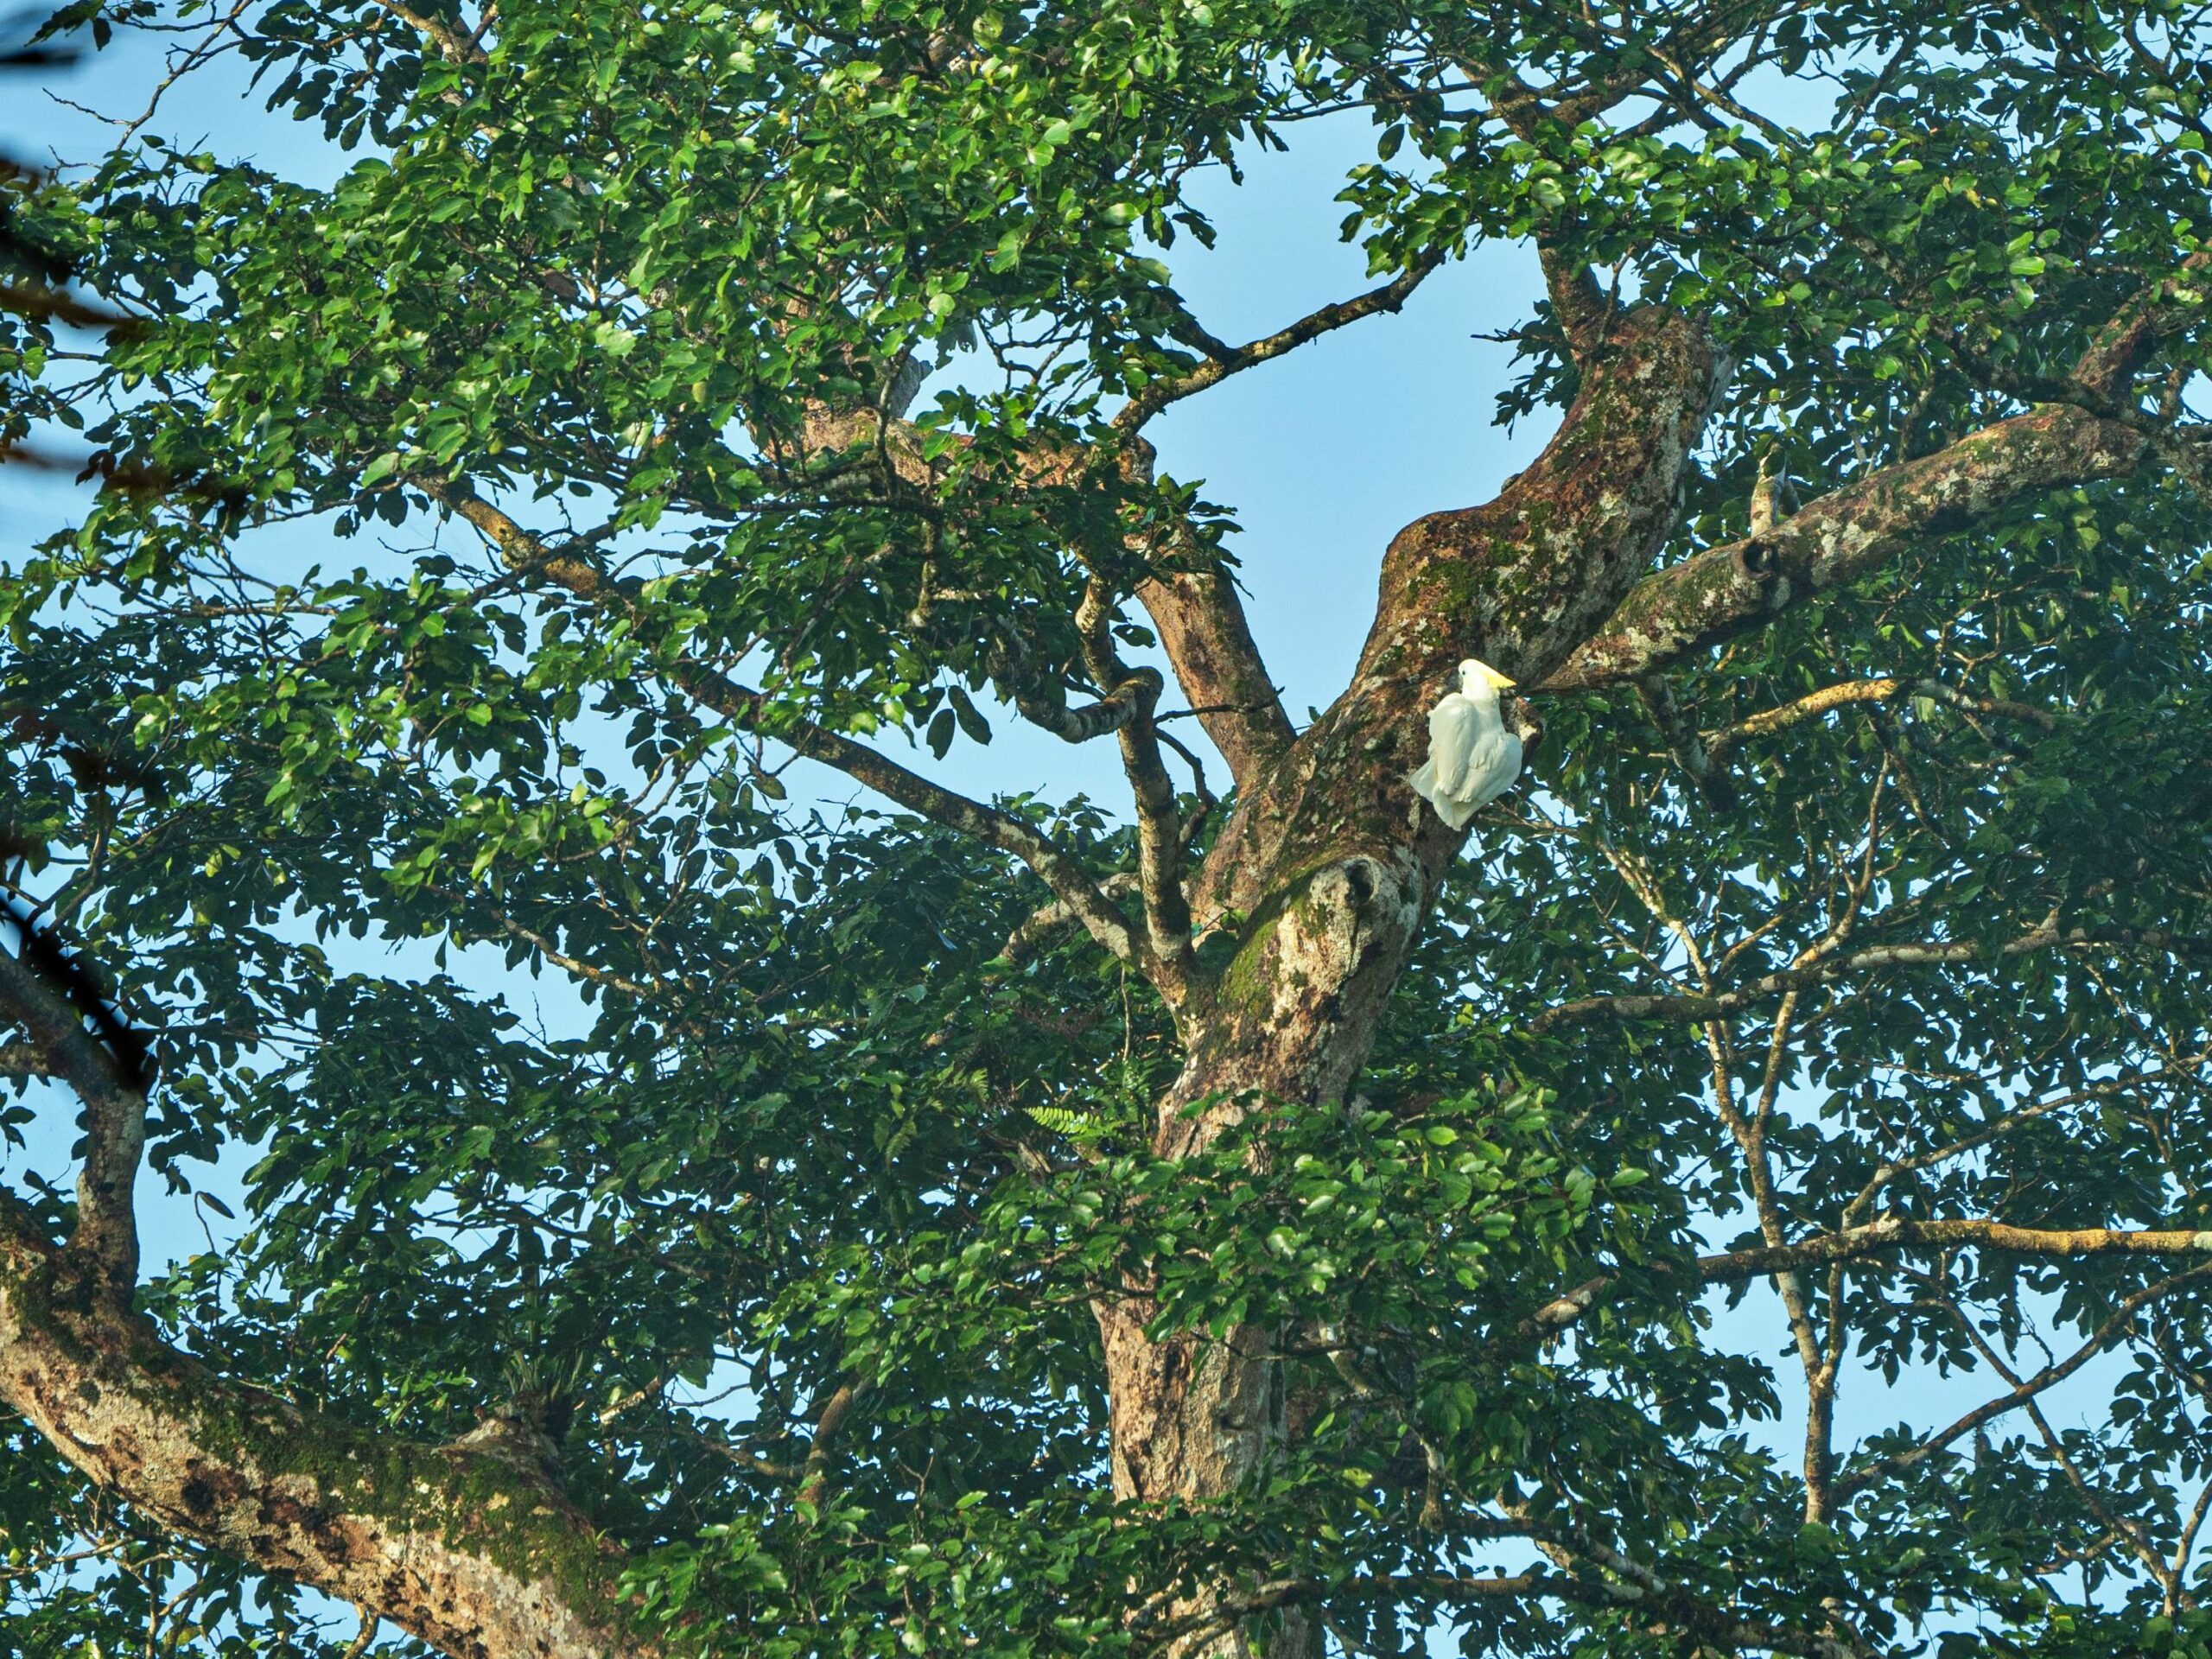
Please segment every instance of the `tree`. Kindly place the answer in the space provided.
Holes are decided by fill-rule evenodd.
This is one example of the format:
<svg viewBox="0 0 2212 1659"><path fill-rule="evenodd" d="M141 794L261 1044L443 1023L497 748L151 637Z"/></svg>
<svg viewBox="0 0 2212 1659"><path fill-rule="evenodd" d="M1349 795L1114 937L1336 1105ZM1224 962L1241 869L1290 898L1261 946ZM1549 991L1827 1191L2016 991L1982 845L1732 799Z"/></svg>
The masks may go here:
<svg viewBox="0 0 2212 1659"><path fill-rule="evenodd" d="M22 1643L320 1652L308 1585L452 1656L1397 1652L1448 1624L1467 1653L2202 1654L2212 1148L2204 1129L2212 896L2205 423L2206 14L2194 6L1694 0L1644 6L839 0L757 12L711 3L86 4L62 26L193 23L358 161L327 191L130 137L88 177L9 181L10 442L66 425L96 447L83 522L4 567L7 855L16 950L0 957L9 1141L76 1105L76 1173L17 1162L0 1209L0 1514ZM1357 669L1309 724L1288 717L1244 620L1227 522L1145 436L1160 410L1383 311L1478 243L1532 245L1545 277L1497 413L1553 430L1494 500L1414 518L1389 544ZM1325 116L1373 126L1343 195L1376 284L1255 340L1223 341L1176 292L1175 250L1210 233L1189 185ZM1473 655L1523 687L1530 775L1463 838L1415 804L1426 709ZM953 792L899 734L942 757L1014 718L1088 747L1112 807ZM249 1210L202 1255L142 1272L134 1183L250 1154ZM797 756L864 790L850 810L795 805L780 775ZM308 526L363 550L344 571L301 555Z"/></svg>

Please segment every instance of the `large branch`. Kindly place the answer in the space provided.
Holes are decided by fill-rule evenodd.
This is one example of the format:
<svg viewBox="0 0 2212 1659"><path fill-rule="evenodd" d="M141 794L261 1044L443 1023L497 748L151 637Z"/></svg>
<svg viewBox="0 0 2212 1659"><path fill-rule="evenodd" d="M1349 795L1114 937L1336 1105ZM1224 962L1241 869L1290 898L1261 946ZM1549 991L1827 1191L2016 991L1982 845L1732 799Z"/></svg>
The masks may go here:
<svg viewBox="0 0 2212 1659"><path fill-rule="evenodd" d="M806 757L838 770L904 807L1019 859L1034 872L1102 946L1123 961L1142 961L1147 955L1122 915L1079 864L1021 819L937 785L861 744L809 721L779 716L766 697L703 664L686 662L670 671L676 684L702 704L743 729L771 737ZM431 493L485 535L511 569L549 582L601 612L629 620L635 615L631 598L584 556L548 545L463 485L426 485Z"/></svg>
<svg viewBox="0 0 2212 1659"><path fill-rule="evenodd" d="M2170 431L2149 431L2124 399L2127 385L2163 338L2183 333L2202 315L2203 296L2192 283L2212 258L2192 254L2172 276L2150 283L2100 331L2045 407L1982 429L1929 456L1893 466L1822 496L1789 520L1656 573L1638 585L1601 632L1591 638L1546 683L1564 690L1634 677L1727 639L1812 595L1856 580L1922 537L1963 529L2039 492L2130 474L2157 455L2203 486L2212 477L2198 446Z"/></svg>
<svg viewBox="0 0 2212 1659"><path fill-rule="evenodd" d="M1386 551L1378 607L1355 680L1355 693L1379 681L1415 682L1424 701L1459 657L1478 656L1526 683L1539 683L1618 607L1675 523L1679 478L1727 370L1700 321L1656 307L1617 318L1605 346L1584 372L1580 391L1554 437L1534 463L1484 506L1430 514L1402 530Z"/></svg>
<svg viewBox="0 0 2212 1659"><path fill-rule="evenodd" d="M1351 685L1270 772L1262 789L1247 791L1212 854L1200 889L1199 919L1262 912L1277 876L1299 881L1351 855L1377 862L1349 879L1355 898L1385 871L1394 886L1418 865L1420 887L1387 930L1393 941L1427 908L1426 887L1456 852L1462 836L1422 810L1406 782L1427 748L1426 710L1450 685L1455 663L1477 656L1526 683L1541 680L1618 605L1675 521L1677 480L1726 369L1699 320L1649 306L1614 318L1604 346L1585 369L1576 399L1543 454L1484 506L1429 514L1400 531L1385 553L1375 616ZM1400 946L1376 932L1370 963L1387 970Z"/></svg>
<svg viewBox="0 0 2212 1659"><path fill-rule="evenodd" d="M1151 617L1179 686L1239 786L1248 786L1291 745L1295 734L1265 668L1230 577L1222 570L1178 572L1140 582L1135 595Z"/></svg>
<svg viewBox="0 0 2212 1659"><path fill-rule="evenodd" d="M446 1446L423 1445L302 1411L276 1396L223 1380L158 1339L149 1323L86 1286L68 1255L37 1236L16 1205L0 1205L0 1402L21 1414L73 1466L153 1520L267 1571L292 1575L462 1659L652 1659L656 1645L623 1629L614 1591L622 1560L521 1448L480 1437Z"/></svg>
<svg viewBox="0 0 2212 1659"><path fill-rule="evenodd" d="M22 1028L43 1074L68 1085L84 1106L86 1149L77 1183L78 1215L72 1248L93 1265L98 1278L111 1292L126 1296L136 1282L139 1249L133 1204L135 1183L143 1152L146 1105L143 1078L131 1077L123 1063L87 1032L79 1008L34 965L41 937L25 918L10 914L21 938L20 955L0 954L0 1014Z"/></svg>
<svg viewBox="0 0 2212 1659"><path fill-rule="evenodd" d="M1542 682L1548 690L1572 690L1633 679L1761 625L1792 605L1855 581L1926 538L1970 527L2020 501L2053 489L2134 472L2152 447L2134 425L2055 404L1986 428L1930 455L1884 469L1817 499L1766 532L1697 554L1643 579L1605 622Z"/></svg>

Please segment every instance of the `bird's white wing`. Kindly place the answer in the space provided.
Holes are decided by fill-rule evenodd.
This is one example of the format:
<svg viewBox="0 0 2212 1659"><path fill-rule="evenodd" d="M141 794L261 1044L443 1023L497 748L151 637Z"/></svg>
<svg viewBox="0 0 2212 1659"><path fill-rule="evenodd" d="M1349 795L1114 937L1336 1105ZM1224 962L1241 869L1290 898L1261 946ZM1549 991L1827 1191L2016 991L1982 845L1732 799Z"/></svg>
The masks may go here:
<svg viewBox="0 0 2212 1659"><path fill-rule="evenodd" d="M1523 744L1518 734L1499 728L1482 734L1469 758L1469 775L1461 794L1471 811L1501 796L1516 779L1522 766Z"/></svg>
<svg viewBox="0 0 2212 1659"><path fill-rule="evenodd" d="M1499 725L1493 708L1490 721L1484 721L1482 706L1458 692L1446 695L1433 709L1428 718L1430 739L1429 757L1438 792L1448 798L1461 795L1469 775L1468 760L1486 725L1495 728Z"/></svg>

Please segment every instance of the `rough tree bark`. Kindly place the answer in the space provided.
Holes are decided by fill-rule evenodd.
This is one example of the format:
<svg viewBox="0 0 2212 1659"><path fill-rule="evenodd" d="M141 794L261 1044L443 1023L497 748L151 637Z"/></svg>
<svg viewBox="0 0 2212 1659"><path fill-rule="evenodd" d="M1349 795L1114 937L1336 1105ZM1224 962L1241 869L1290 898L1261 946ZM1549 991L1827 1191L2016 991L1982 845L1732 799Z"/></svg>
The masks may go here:
<svg viewBox="0 0 2212 1659"><path fill-rule="evenodd" d="M341 1427L259 1391L230 1384L160 1342L146 1321L109 1300L67 1256L17 1225L0 1243L0 1397L79 1469L153 1519L272 1573L289 1573L379 1615L459 1659L645 1659L653 1648L620 1631L612 1591L620 1565L537 1462L528 1441L495 1420L465 1441L436 1447Z"/></svg>
<svg viewBox="0 0 2212 1659"><path fill-rule="evenodd" d="M365 1431L303 1411L265 1391L234 1384L164 1342L131 1305L138 1246L131 1200L147 1103L134 1077L82 1029L75 1008L17 957L0 956L0 1008L27 1033L44 1072L85 1102L88 1147L75 1230L66 1248L54 1244L21 1202L0 1192L0 1398L73 1465L156 1521L270 1572L288 1573L389 1620L459 1659L652 1659L656 1646L626 1631L613 1589L622 1562L557 1487L527 1433L495 1418L458 1442L434 1446Z"/></svg>
<svg viewBox="0 0 2212 1659"><path fill-rule="evenodd" d="M1376 613L1352 683L1318 721L1290 745L1239 774L1242 804L1197 883L1198 925L1232 929L1239 946L1220 975L1194 989L1184 1013L1187 1063L1157 1108L1155 1149L1166 1157L1188 1156L1254 1110L1342 1106L1462 836L1422 811L1407 781L1426 746L1425 713L1463 657L1479 657L1522 683L1540 683L1611 611L1643 570L1674 517L1680 474L1724 369L1697 321L1656 310L1630 313L1585 355L1581 391L1546 451L1486 506L1424 517L1395 537L1385 557ZM1098 1307L1113 1405L1114 1475L1118 1495L1138 1500L1218 1498L1247 1478L1285 1433L1286 1402L1271 1332L1239 1328L1221 1344L1145 1338L1153 1307L1138 1295ZM1276 1659L1319 1654L1319 1626L1291 1611L1268 1644ZM1185 1651L1243 1656L1255 1638L1236 1632L1196 1640ZM1221 671L1211 661L1192 673L1179 660L1191 696L1208 695Z"/></svg>

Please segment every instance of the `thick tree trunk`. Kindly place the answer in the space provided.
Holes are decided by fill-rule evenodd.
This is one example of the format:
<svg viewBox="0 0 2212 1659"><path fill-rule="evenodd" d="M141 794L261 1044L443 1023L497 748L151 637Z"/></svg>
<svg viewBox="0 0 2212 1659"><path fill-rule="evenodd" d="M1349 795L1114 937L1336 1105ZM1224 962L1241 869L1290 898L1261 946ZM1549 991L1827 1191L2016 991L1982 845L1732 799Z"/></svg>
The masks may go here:
<svg viewBox="0 0 2212 1659"><path fill-rule="evenodd" d="M1199 882L1194 906L1200 926L1234 929L1239 949L1185 1009L1185 1068L1158 1106L1154 1149L1170 1158L1198 1152L1254 1111L1342 1110L1461 836L1422 808L1406 781L1427 750L1426 713L1463 657L1479 657L1526 683L1538 683L1605 621L1642 572L1672 521L1679 478L1722 371L1695 321L1649 310L1624 317L1585 365L1583 391L1545 454L1487 506L1420 519L1395 538L1385 559L1377 614L1353 684L1310 730L1240 779L1241 804ZM1244 1327L1217 1342L1187 1335L1154 1343L1143 1333L1149 1310L1141 1299L1099 1310L1113 1405L1113 1469L1117 1497L1139 1501L1221 1499L1255 1476L1287 1433L1285 1391L1272 1332ZM1235 1630L1186 1639L1177 1659L1311 1659L1321 1650L1319 1622L1293 1609L1272 1634ZM1234 1599L1235 1586L1202 1586L1185 1611Z"/></svg>
<svg viewBox="0 0 2212 1659"><path fill-rule="evenodd" d="M1204 1011L1190 1022L1191 1058L1160 1110L1155 1148L1165 1156L1184 1157L1213 1141L1247 1113L1290 1101L1338 1110L1371 1045L1383 1005L1402 968L1453 837L1438 833L1388 859L1356 855L1315 869L1255 926ZM1139 1297L1098 1306L1112 1405L1113 1475L1116 1497L1126 1501L1206 1500L1230 1495L1262 1469L1287 1433L1286 1389L1275 1332L1258 1326L1236 1327L1221 1342L1189 1333L1156 1343L1144 1334L1152 1307ZM1177 1659L1319 1659L1321 1627L1300 1609L1287 1608L1267 1635L1233 1630L1171 1648ZM1230 1587L1212 1586L1176 1611L1187 1614L1204 1609Z"/></svg>
<svg viewBox="0 0 2212 1659"><path fill-rule="evenodd" d="M1357 853L1309 871L1251 920L1244 944L1189 1029L1191 1058L1159 1111L1155 1149L1179 1158L1202 1149L1249 1113L1294 1104L1326 1111L1342 1110L1458 837L1432 817L1416 832L1408 810L1409 844L1379 856ZM1280 1333L1256 1326L1238 1327L1220 1343L1188 1334L1155 1344L1143 1334L1150 1307L1139 1300L1102 1306L1100 1317L1110 1386L1116 1494L1122 1499L1204 1501L1229 1495L1260 1471L1288 1434L1287 1389L1278 1353ZM1179 1659L1319 1659L1322 1626L1300 1608L1282 1608L1266 1632L1230 1630L1169 1649ZM1212 1586L1180 1611L1195 1611L1233 1588Z"/></svg>
<svg viewBox="0 0 2212 1659"><path fill-rule="evenodd" d="M1258 1471L1286 1434L1285 1398L1270 1333L1253 1326L1238 1327L1220 1343L1184 1335L1155 1344L1143 1333L1147 1306L1140 1300L1101 1305L1099 1317L1112 1391L1113 1471L1116 1496L1122 1500L1202 1502L1234 1491ZM1265 1636L1240 1629L1188 1638L1163 1650L1173 1659L1320 1659L1320 1626L1294 1608ZM1170 1610L1176 1617L1209 1612L1233 1586L1207 1586Z"/></svg>

